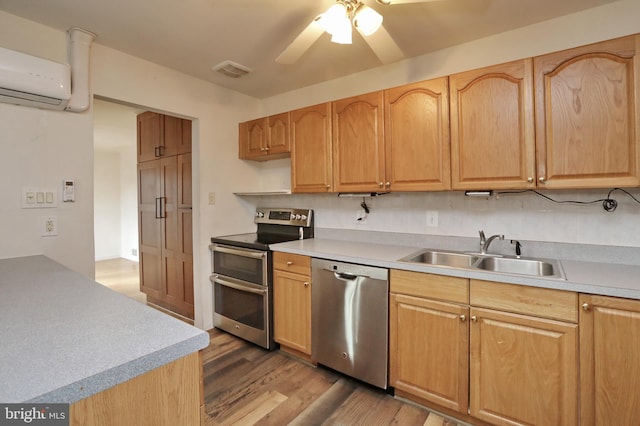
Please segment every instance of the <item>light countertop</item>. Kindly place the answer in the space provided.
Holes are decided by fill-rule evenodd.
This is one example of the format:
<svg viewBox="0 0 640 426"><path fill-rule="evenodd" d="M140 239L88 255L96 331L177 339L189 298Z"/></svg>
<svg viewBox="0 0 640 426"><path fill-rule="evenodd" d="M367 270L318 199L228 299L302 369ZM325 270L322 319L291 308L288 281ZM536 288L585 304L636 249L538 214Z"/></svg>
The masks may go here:
<svg viewBox="0 0 640 426"><path fill-rule="evenodd" d="M44 256L30 256L0 260L0 383L0 401L5 403L18 402L73 403L204 348L209 345L209 334L114 291L98 283L72 271Z"/></svg>
<svg viewBox="0 0 640 426"><path fill-rule="evenodd" d="M640 266L558 259L564 271L566 279L534 277L520 275L461 269L397 261L421 249L414 246L408 246L316 238L282 243L271 245L272 250L339 261L389 268L477 279L547 288L559 289L593 294L640 299ZM437 250L439 247L423 247Z"/></svg>

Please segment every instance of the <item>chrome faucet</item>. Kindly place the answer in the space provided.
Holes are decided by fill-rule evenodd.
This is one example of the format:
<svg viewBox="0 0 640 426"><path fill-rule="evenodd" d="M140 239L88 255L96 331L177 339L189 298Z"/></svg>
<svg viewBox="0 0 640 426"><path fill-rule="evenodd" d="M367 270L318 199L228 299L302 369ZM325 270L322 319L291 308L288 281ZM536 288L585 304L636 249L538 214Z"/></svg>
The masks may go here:
<svg viewBox="0 0 640 426"><path fill-rule="evenodd" d="M498 239L502 240L504 239L504 235L502 235L498 234L490 236L487 240L484 233L481 229L479 232L480 240L480 248L481 254L486 254L489 247L492 241L497 238Z"/></svg>

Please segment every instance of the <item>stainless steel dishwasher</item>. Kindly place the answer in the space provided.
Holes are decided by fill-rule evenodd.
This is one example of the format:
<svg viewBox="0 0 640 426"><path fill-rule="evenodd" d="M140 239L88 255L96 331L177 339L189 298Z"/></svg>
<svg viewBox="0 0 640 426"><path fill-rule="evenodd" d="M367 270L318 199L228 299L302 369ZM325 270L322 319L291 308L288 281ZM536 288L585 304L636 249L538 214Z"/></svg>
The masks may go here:
<svg viewBox="0 0 640 426"><path fill-rule="evenodd" d="M313 258L312 266L312 359L323 365L383 389L387 389L388 343L388 269Z"/></svg>

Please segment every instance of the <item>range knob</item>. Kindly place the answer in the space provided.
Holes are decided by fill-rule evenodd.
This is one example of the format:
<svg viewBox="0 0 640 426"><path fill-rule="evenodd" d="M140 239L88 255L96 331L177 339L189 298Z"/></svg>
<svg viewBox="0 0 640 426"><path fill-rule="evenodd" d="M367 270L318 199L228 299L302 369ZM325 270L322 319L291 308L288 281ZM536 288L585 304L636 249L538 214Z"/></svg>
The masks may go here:
<svg viewBox="0 0 640 426"><path fill-rule="evenodd" d="M264 217L264 213L260 211L257 211L255 214L255 216L259 218L263 218Z"/></svg>
<svg viewBox="0 0 640 426"><path fill-rule="evenodd" d="M300 220L302 216L299 214L297 214L294 216L295 220Z"/></svg>
<svg viewBox="0 0 640 426"><path fill-rule="evenodd" d="M301 220L307 220L307 216L303 214L301 216Z"/></svg>

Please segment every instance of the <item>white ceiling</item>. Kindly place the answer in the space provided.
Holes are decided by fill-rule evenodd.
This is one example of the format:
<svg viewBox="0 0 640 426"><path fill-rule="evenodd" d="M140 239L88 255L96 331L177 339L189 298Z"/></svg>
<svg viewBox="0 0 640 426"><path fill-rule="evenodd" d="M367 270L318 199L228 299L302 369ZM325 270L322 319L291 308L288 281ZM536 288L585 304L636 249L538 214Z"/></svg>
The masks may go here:
<svg viewBox="0 0 640 426"><path fill-rule="evenodd" d="M0 10L65 31L70 27L77 26L98 34L95 42L118 50L252 96L263 98L379 66L380 62L358 33L354 31L353 45L338 45L330 42L326 33L293 65L276 64L275 59L307 25L314 17L334 4L334 0L11 0L0 0ZM385 27L408 58L523 26L608 3L615 0L438 0L427 3L381 6L373 0L362 0L368 5L383 14ZM211 71L211 67L225 60L231 60L253 69L253 73L239 79L233 79Z"/></svg>

